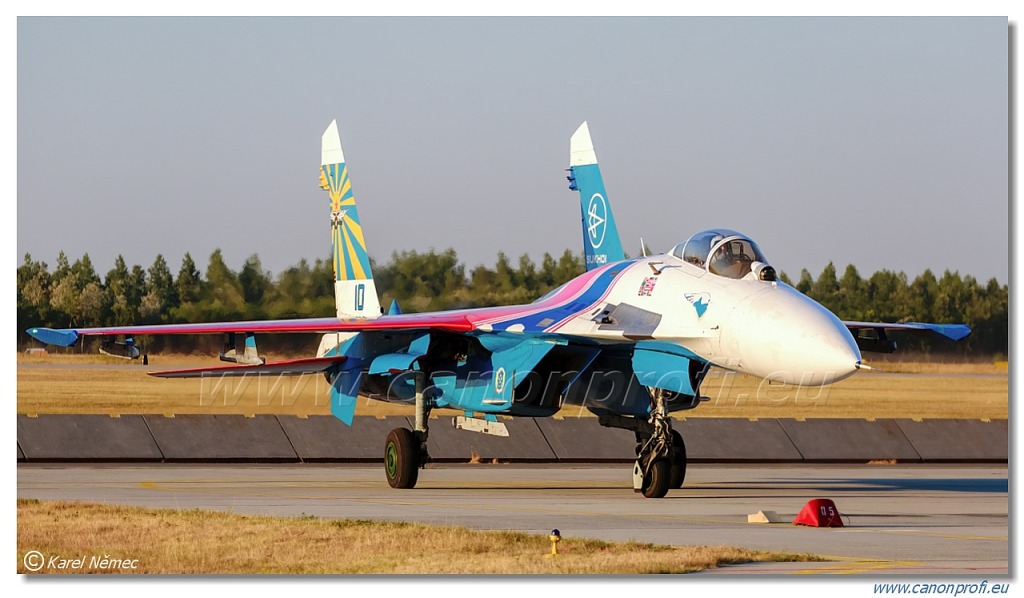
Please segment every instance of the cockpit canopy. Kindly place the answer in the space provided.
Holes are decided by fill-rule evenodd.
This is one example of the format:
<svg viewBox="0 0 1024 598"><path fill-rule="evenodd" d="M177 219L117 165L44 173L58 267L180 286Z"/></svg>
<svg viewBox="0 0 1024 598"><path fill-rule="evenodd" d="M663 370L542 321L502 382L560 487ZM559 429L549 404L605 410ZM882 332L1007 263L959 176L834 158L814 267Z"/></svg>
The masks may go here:
<svg viewBox="0 0 1024 598"><path fill-rule="evenodd" d="M696 233L685 242L677 245L671 252L674 256L717 275L734 279L740 279L750 273L755 261L767 265L767 261L760 249L753 241L744 235L735 231L726 229L713 229Z"/></svg>

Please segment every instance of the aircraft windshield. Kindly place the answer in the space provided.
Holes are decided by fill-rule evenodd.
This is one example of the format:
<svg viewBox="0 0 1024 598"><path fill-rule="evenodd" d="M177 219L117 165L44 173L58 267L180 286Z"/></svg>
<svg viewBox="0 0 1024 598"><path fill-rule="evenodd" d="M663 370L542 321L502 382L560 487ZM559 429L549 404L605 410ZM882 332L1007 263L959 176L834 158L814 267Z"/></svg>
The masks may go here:
<svg viewBox="0 0 1024 598"><path fill-rule="evenodd" d="M716 275L736 279L742 278L750 272L754 261L767 262L761 251L753 241L738 232L726 229L714 229L694 234L690 239L674 247L672 254L696 266L703 268Z"/></svg>

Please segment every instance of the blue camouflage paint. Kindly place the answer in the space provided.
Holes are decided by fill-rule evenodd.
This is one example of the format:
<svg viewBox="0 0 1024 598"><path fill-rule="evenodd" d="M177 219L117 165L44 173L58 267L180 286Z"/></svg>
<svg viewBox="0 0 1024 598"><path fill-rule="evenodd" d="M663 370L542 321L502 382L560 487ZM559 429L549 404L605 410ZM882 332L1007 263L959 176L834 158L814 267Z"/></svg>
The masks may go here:
<svg viewBox="0 0 1024 598"><path fill-rule="evenodd" d="M635 377L645 386L659 388L692 396L695 392L690 382L689 371L691 360L685 357L668 353L643 349L638 349L633 352L632 363Z"/></svg>
<svg viewBox="0 0 1024 598"><path fill-rule="evenodd" d="M348 426L352 425L354 414L359 392L362 372L360 368L352 368L340 372L333 381L331 387L331 411L334 416Z"/></svg>
<svg viewBox="0 0 1024 598"><path fill-rule="evenodd" d="M586 269L589 271L610 263L624 260L625 256L598 164L589 164L570 167L570 189L579 190L580 196Z"/></svg>
<svg viewBox="0 0 1024 598"><path fill-rule="evenodd" d="M431 381L438 407L448 407L483 413L498 413L508 411L513 405L514 393L517 386L530 381L528 377L535 367L556 345L548 342L535 339L522 339L513 346L493 353L489 357L472 358L467 362L459 364L454 371L435 373ZM484 400L504 400L503 404L487 404Z"/></svg>
<svg viewBox="0 0 1024 598"><path fill-rule="evenodd" d="M58 346L70 346L76 343L79 335L73 330L59 330L47 328L32 328L27 330L30 335L40 341L46 344Z"/></svg>
<svg viewBox="0 0 1024 598"><path fill-rule="evenodd" d="M935 324L912 322L908 322L907 325L918 326L935 332L953 340L961 340L971 334L971 330L969 326L960 324Z"/></svg>

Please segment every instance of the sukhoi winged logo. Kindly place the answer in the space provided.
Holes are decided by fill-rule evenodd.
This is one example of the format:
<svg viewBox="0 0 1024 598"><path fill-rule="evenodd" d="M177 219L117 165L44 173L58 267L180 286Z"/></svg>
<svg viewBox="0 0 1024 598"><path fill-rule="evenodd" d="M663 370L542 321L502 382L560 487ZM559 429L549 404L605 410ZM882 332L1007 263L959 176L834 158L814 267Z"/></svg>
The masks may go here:
<svg viewBox="0 0 1024 598"><path fill-rule="evenodd" d="M588 214L587 229L591 246L596 249L601 247L604 241L607 223L607 206L604 197L596 192L591 198L588 207Z"/></svg>
<svg viewBox="0 0 1024 598"><path fill-rule="evenodd" d="M698 318L702 317L706 312L710 302L710 295L707 293L686 293L684 296L687 301L691 303L696 311Z"/></svg>

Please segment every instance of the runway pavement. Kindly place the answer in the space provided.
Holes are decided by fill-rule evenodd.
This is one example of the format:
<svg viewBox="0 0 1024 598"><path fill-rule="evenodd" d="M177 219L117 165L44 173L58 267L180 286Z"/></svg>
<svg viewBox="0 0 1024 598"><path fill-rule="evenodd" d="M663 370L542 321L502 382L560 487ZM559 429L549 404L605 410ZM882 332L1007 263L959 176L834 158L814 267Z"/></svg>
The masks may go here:
<svg viewBox="0 0 1024 598"><path fill-rule="evenodd" d="M660 500L645 499L632 491L629 466L508 465L496 464L433 466L421 472L416 490L391 490L380 467L296 464L270 465L114 465L18 464L18 497L48 500L79 500L158 507L219 509L238 513L412 521L487 529L513 529L541 533L559 527L566 542L582 537L682 545L729 545L768 550L811 553L836 559L828 563L782 563L733 566L717 570L712 574L775 573L969 575L989 578L1009 574L1008 479L1006 466L865 465L855 466L743 466L697 465L689 468L685 487ZM830 497L844 515L845 528L823 529L794 526L789 523L809 499ZM761 510L778 512L786 524L748 524L747 515Z"/></svg>

